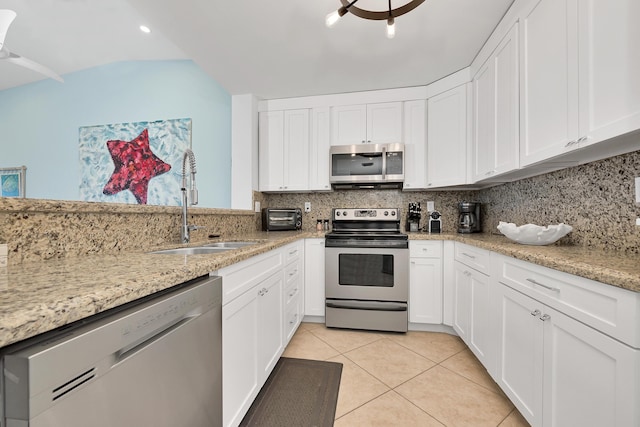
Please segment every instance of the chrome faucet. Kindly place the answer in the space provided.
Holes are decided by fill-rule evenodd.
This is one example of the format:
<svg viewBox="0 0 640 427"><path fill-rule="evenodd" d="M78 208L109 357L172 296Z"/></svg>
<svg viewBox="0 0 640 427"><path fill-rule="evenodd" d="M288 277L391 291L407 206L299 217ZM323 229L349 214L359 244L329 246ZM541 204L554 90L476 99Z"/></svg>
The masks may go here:
<svg viewBox="0 0 640 427"><path fill-rule="evenodd" d="M181 187L182 199L182 214L181 239L182 243L190 243L190 231L202 228L195 225L189 225L187 221L187 210L188 198L191 205L197 205L198 201L198 192L196 186L195 176L196 172L196 163L194 154L191 149L187 149L184 153L182 163L182 183ZM187 196L187 179L186 170L187 158L189 161L191 176L189 194L189 199Z"/></svg>

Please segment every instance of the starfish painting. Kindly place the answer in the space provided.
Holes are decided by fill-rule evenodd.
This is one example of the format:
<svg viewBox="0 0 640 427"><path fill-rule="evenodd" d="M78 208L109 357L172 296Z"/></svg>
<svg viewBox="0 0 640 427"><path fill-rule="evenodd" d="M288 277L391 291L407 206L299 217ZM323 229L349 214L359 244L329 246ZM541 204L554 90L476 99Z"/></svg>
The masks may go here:
<svg viewBox="0 0 640 427"><path fill-rule="evenodd" d="M160 159L152 152L149 143L148 129L145 128L136 138L130 141L114 140L109 140L106 144L115 166L114 171L103 190L104 195L113 195L125 190L130 190L139 204L146 204L149 181L156 176L167 173L172 167Z"/></svg>

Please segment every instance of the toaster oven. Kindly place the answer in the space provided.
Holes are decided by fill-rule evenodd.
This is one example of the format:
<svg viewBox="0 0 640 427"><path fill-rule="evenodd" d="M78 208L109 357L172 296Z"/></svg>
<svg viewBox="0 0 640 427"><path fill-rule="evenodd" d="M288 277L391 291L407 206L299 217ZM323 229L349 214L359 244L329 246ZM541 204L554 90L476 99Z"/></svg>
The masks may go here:
<svg viewBox="0 0 640 427"><path fill-rule="evenodd" d="M300 208L264 208L262 211L262 229L265 231L275 231L298 230L302 229L302 212Z"/></svg>

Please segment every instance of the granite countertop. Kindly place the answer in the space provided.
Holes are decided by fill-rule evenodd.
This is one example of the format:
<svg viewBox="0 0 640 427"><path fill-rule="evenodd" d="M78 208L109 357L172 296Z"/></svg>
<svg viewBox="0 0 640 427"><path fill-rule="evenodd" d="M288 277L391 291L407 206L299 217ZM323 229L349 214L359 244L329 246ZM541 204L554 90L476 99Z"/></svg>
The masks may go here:
<svg viewBox="0 0 640 427"><path fill-rule="evenodd" d="M217 254L197 255L157 255L144 252L133 252L114 255L99 255L19 264L0 269L0 347L8 345L174 286L303 238L324 237L324 233L308 232L257 232L224 240L246 240L257 241L254 245ZM640 256L601 252L570 246L526 246L511 242L506 237L483 234L473 235L409 233L410 240L449 240L458 241L534 263L640 293ZM180 246L174 244L165 248Z"/></svg>

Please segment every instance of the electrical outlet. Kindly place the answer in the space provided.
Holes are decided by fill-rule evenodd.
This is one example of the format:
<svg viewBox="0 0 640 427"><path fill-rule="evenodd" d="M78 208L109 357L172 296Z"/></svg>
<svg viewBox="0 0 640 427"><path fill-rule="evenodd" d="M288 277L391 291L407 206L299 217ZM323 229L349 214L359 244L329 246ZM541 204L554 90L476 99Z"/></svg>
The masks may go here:
<svg viewBox="0 0 640 427"><path fill-rule="evenodd" d="M636 226L640 226L640 218L636 218Z"/></svg>
<svg viewBox="0 0 640 427"><path fill-rule="evenodd" d="M435 206L434 201L427 201L427 210L428 212L432 212L435 211Z"/></svg>
<svg viewBox="0 0 640 427"><path fill-rule="evenodd" d="M635 195L636 203L640 203L640 177L636 177L635 180Z"/></svg>
<svg viewBox="0 0 640 427"><path fill-rule="evenodd" d="M260 212L261 210L261 205L259 201L255 201L254 204L254 211L256 212Z"/></svg>
<svg viewBox="0 0 640 427"><path fill-rule="evenodd" d="M307 213L311 212L311 203L309 202L305 202L304 205L304 211Z"/></svg>

